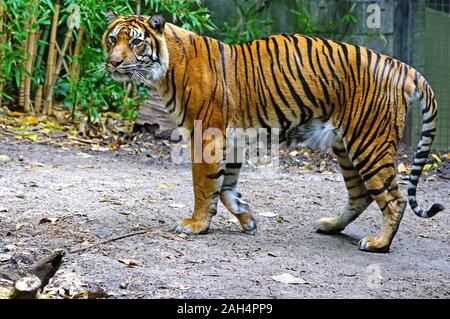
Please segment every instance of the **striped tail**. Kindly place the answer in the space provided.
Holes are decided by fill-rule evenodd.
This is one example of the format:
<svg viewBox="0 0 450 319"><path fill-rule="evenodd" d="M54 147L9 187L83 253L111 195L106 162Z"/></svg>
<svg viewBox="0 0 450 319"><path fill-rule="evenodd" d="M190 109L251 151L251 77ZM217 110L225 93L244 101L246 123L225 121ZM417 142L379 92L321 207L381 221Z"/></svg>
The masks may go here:
<svg viewBox="0 0 450 319"><path fill-rule="evenodd" d="M436 132L437 110L437 103L434 97L433 91L425 79L421 76L419 76L417 88L423 117L421 137L417 148L408 184L408 195L409 205L416 215L423 218L429 218L433 216L444 209L443 205L434 203L429 210L424 210L418 206L416 198L416 190L418 182L424 166L427 162L427 158L430 153L433 140Z"/></svg>

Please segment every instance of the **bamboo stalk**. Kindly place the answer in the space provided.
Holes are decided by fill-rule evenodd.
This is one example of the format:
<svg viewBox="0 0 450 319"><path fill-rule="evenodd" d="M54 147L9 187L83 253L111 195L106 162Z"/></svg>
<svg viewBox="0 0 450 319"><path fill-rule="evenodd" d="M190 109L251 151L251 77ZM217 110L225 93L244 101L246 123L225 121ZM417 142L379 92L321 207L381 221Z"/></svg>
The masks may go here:
<svg viewBox="0 0 450 319"><path fill-rule="evenodd" d="M43 89L43 85L38 85L36 89L35 96L34 106L34 110L36 114L40 114L41 113L42 105L42 99Z"/></svg>
<svg viewBox="0 0 450 319"><path fill-rule="evenodd" d="M44 55L45 51L47 47L47 41L49 36L50 30L49 26L46 26L43 32L41 32L41 34L40 39L44 42L39 44L38 52L36 56L36 60L34 64L33 70L37 72L40 69Z"/></svg>
<svg viewBox="0 0 450 319"><path fill-rule="evenodd" d="M25 88L26 76L24 71L21 71L20 74L19 96L19 105L20 107L25 109ZM30 17L28 17L25 21L23 26L23 30L28 30L29 28L30 21ZM25 41L25 48L28 49L28 44L29 46L31 32L29 32L27 37ZM28 54L28 50L25 50L24 56L21 58L25 61L28 61L29 57Z"/></svg>
<svg viewBox="0 0 450 319"><path fill-rule="evenodd" d="M53 111L52 104L54 87L64 62L65 55L71 41L74 27L72 24L68 29L61 50L59 58L54 69L54 73L52 77L52 81L49 84L48 90L46 93L46 98L45 103L48 107L46 111L46 115L51 115Z"/></svg>
<svg viewBox="0 0 450 319"><path fill-rule="evenodd" d="M3 22L4 8L3 1L4 0L0 1L0 45L3 45L6 41L6 34L4 34L3 29ZM0 74L0 108L2 105L2 96L4 84L4 81L3 74ZM0 61L3 57L3 50L0 50Z"/></svg>
<svg viewBox="0 0 450 319"><path fill-rule="evenodd" d="M72 56L73 60L70 67L70 74L71 82L74 83L78 81L79 73L79 63L78 58L80 54L83 39L84 35L84 30L82 27L78 30L77 35L77 42L76 40L74 51Z"/></svg>
<svg viewBox="0 0 450 319"><path fill-rule="evenodd" d="M28 44L27 48L28 54L28 58L25 66L25 70L28 75L26 75L24 85L24 108L26 112L34 112L32 108L30 96L31 90L31 84L32 70L33 64L37 50L38 33L33 27L37 19L37 14L35 14L33 9L37 6L38 0L33 0L30 21L29 23L31 30L28 37Z"/></svg>
<svg viewBox="0 0 450 319"><path fill-rule="evenodd" d="M77 101L77 90L76 90L79 77L80 68L78 58L80 54L83 39L84 35L84 28L80 27L77 33L77 39L75 45L74 51L72 57L72 62L70 66L70 72L71 98L73 105L72 104L71 116L72 120L74 120Z"/></svg>
<svg viewBox="0 0 450 319"><path fill-rule="evenodd" d="M55 10L52 21L50 37L47 62L46 68L46 76L44 84L44 94L48 94L51 84L53 81L53 77L55 69L56 59L56 40L58 23L59 19L60 5L59 0L54 7ZM51 113L52 109L52 100L46 100L44 104L44 108L43 113L47 114Z"/></svg>
<svg viewBox="0 0 450 319"><path fill-rule="evenodd" d="M136 15L141 15L141 13L142 1L140 0L136 0Z"/></svg>

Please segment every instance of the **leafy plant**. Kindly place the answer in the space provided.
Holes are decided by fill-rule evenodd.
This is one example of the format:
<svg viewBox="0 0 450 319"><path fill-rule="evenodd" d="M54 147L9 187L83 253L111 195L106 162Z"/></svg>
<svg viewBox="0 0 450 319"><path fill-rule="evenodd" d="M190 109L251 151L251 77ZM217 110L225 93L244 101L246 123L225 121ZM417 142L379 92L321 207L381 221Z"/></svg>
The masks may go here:
<svg viewBox="0 0 450 319"><path fill-rule="evenodd" d="M229 43L240 43L249 41L255 39L261 38L268 35L271 32L272 20L263 17L263 11L268 7L268 1L246 0L233 0L238 14L237 23L229 24L231 23L224 23L221 35L224 42Z"/></svg>
<svg viewBox="0 0 450 319"><path fill-rule="evenodd" d="M309 35L313 34L317 32L317 27L313 22L309 14L303 6L302 6L297 10L292 10L296 18L298 27L299 28L298 32L303 33L301 34Z"/></svg>
<svg viewBox="0 0 450 319"><path fill-rule="evenodd" d="M156 12L166 12L167 20L171 19L182 27L200 32L216 28L210 18L210 13L201 0L169 0L165 1L149 0L138 1L126 0L60 0L61 7L58 23L57 42L61 50L64 41L68 38L68 48L61 65L57 80L51 93L57 103L72 111L74 116L87 115L90 122L99 122L101 112L117 112L127 119L132 119L137 116L137 111L148 93L144 87L134 90L132 85L114 82L106 73L104 67L104 53L102 47L102 36L107 27L106 13L110 7L119 14L133 14L137 4L143 4L146 9L142 14L150 15ZM49 52L49 39L50 27L57 3L50 0L4 0L1 19L3 30L0 40L0 96L10 100L9 105L15 110L19 101L19 92L24 78L31 78L32 90L37 99L39 88L44 82L48 74L47 56ZM25 44L33 29L41 35L37 47L37 56L32 58ZM74 19L74 10L79 13L80 29L70 29L67 24L68 20ZM26 64L31 58L35 61L30 72L26 70ZM77 41L81 44L77 54L74 54ZM33 17L37 18L31 26L26 25Z"/></svg>

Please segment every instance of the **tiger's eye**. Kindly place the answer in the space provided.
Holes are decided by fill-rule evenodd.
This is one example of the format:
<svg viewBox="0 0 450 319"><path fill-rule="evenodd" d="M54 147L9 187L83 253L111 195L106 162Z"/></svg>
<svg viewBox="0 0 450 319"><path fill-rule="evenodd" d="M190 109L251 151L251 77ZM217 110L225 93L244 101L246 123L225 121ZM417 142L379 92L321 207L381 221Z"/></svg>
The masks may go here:
<svg viewBox="0 0 450 319"><path fill-rule="evenodd" d="M132 42L133 45L136 46L140 45L142 42L142 40L138 39L134 39Z"/></svg>
<svg viewBox="0 0 450 319"><path fill-rule="evenodd" d="M114 36L110 36L109 39L110 43L115 44L116 42L116 37Z"/></svg>

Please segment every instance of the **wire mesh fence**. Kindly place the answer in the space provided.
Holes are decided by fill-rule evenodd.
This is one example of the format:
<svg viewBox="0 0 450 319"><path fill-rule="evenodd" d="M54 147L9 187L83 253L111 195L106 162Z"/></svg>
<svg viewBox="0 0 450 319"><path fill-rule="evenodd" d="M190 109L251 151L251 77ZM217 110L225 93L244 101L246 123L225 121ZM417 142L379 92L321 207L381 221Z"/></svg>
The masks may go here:
<svg viewBox="0 0 450 319"><path fill-rule="evenodd" d="M412 60L412 64L417 70L423 74L431 85L435 93L439 108L437 133L433 144L433 148L439 150L450 150L450 0L415 0L413 3L413 24ZM419 139L422 122L422 116L418 108L414 108L412 116L412 144Z"/></svg>

